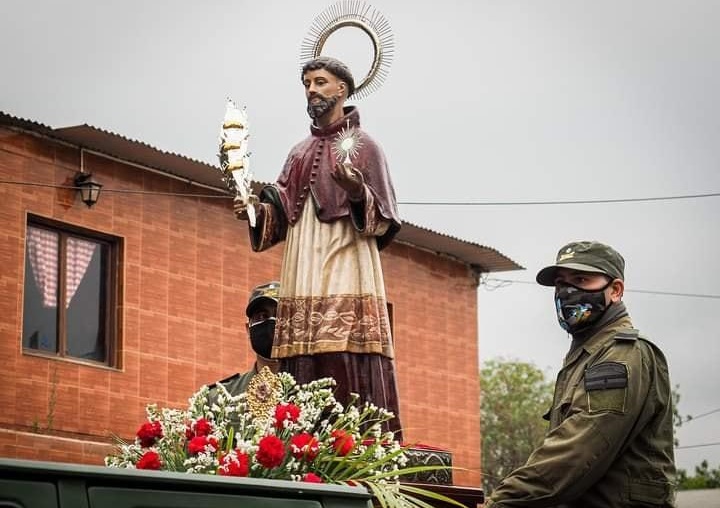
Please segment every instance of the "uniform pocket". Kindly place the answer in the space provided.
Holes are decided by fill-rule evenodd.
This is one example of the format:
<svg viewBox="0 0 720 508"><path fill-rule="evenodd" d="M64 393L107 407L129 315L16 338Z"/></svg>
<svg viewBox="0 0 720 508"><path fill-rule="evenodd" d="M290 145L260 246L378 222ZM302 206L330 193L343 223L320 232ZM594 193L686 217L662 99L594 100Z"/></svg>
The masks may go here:
<svg viewBox="0 0 720 508"><path fill-rule="evenodd" d="M584 386L587 396L588 412L593 413L609 411L620 413L624 413L627 393L628 377L628 370L626 365L618 362L605 362L586 368L584 376Z"/></svg>
<svg viewBox="0 0 720 508"><path fill-rule="evenodd" d="M555 428L567 418L569 410L571 406L571 400L564 400L558 405L554 407L546 413L543 417L547 416L546 420L547 419L550 423L550 429Z"/></svg>
<svg viewBox="0 0 720 508"><path fill-rule="evenodd" d="M623 414L625 411L625 406L627 393L625 389L613 389L611 390L600 390L587 392L587 398L588 412L593 413L604 412L608 411Z"/></svg>
<svg viewBox="0 0 720 508"><path fill-rule="evenodd" d="M636 501L662 506L670 500L672 490L671 486L668 482L648 480L631 480L629 486L629 496L631 501Z"/></svg>

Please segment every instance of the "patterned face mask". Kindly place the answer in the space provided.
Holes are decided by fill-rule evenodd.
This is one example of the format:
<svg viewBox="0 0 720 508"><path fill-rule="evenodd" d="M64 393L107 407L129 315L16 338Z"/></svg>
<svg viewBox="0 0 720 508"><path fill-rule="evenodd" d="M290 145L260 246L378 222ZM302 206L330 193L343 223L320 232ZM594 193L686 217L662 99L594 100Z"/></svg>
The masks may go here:
<svg viewBox="0 0 720 508"><path fill-rule="evenodd" d="M558 319L560 326L569 333L573 334L583 329L588 327L599 320L610 305L606 303L604 291L612 283L612 279L601 289L594 291L587 291L576 286L570 285L561 285L556 289L555 300Z"/></svg>

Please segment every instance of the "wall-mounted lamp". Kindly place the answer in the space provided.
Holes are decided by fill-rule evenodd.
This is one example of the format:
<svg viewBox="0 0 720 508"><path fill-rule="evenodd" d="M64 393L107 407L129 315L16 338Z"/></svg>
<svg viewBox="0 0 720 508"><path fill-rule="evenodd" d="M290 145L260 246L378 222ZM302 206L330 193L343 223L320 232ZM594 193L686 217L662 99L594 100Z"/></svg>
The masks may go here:
<svg viewBox="0 0 720 508"><path fill-rule="evenodd" d="M75 187L79 188L81 199L88 207L92 207L98 200L102 185L94 180L90 173L79 172L75 175L74 182Z"/></svg>

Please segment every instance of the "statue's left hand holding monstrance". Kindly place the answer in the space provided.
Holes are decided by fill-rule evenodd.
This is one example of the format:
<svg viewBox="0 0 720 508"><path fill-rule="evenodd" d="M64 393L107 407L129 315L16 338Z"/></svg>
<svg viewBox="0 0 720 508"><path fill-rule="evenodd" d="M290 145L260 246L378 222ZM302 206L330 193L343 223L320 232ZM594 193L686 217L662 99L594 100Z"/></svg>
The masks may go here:
<svg viewBox="0 0 720 508"><path fill-rule="evenodd" d="M249 166L249 155L248 148L249 128L246 108L240 109L232 100L228 98L220 136L219 151L220 168L223 174L223 179L230 191L236 194L234 205L235 213L241 218L247 218L251 227L255 227L256 223L255 205L259 201L257 196L253 195L251 186L252 176Z"/></svg>

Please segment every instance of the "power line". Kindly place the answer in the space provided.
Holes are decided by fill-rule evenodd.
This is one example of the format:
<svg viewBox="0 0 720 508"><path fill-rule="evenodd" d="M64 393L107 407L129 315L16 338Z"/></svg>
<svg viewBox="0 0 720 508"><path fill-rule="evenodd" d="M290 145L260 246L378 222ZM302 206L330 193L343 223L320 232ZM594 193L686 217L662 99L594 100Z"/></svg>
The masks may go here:
<svg viewBox="0 0 720 508"><path fill-rule="evenodd" d="M685 449L698 448L703 447L716 446L720 445L720 442L714 442L710 443L705 443L693 445L679 446L674 447L677 449Z"/></svg>
<svg viewBox="0 0 720 508"><path fill-rule="evenodd" d="M426 201L397 201L401 205L444 206L514 206L537 205L562 205L623 203L680 200L716 197L720 197L720 193L705 193L701 194L632 198L578 200L525 201L509 202L440 201L436 202ZM162 195L188 197L211 198L229 199L233 196L213 194L197 194L127 189L116 189L103 187L102 192L109 192L133 194ZM6 180L0 180L0 184L18 185L57 188L63 188L71 190L78 190L75 186Z"/></svg>
<svg viewBox="0 0 720 508"><path fill-rule="evenodd" d="M682 423L685 423L690 422L718 412L720 412L720 408L719 408L700 414L696 416L688 416L685 422Z"/></svg>
<svg viewBox="0 0 720 508"><path fill-rule="evenodd" d="M638 289L625 289L626 292L666 296L673 296L699 298L720 299L720 295L700 293L689 293L665 291L648 290ZM485 285L487 289L491 291L496 289L501 288L513 283L536 285L538 284L533 281L528 281L508 279L489 278L481 279L481 285Z"/></svg>
<svg viewBox="0 0 720 508"><path fill-rule="evenodd" d="M460 201L398 201L398 204L405 205L440 206L524 206L547 205L562 205L595 204L628 203L693 199L701 198L718 197L720 193L700 193L702 194L682 195L651 197L629 198L605 199L573 200L522 201L496 202Z"/></svg>
<svg viewBox="0 0 720 508"><path fill-rule="evenodd" d="M157 191L153 191L133 189L117 189L102 187L101 192L148 195L160 195L182 197L209 198L224 199L232 199L233 196L218 193L214 194L184 193ZM78 190L81 188L71 185L53 184L29 182L25 182L6 180L0 180L0 184L6 184L26 186L64 189L71 190Z"/></svg>
<svg viewBox="0 0 720 508"><path fill-rule="evenodd" d="M684 297L701 298L720 299L720 295L707 294L697 293L685 293L677 292L659 291L655 291L635 289L628 289L625 291L629 292L649 294L668 296L677 296Z"/></svg>

